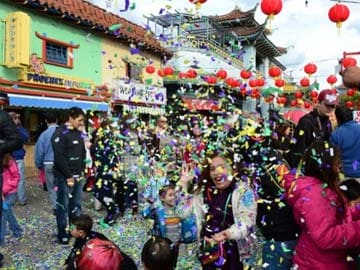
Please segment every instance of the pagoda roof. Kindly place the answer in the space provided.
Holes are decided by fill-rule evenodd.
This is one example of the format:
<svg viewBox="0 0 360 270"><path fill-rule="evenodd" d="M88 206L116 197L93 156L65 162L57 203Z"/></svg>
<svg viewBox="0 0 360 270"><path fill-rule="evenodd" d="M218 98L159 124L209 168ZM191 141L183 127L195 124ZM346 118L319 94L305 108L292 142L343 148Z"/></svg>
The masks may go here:
<svg viewBox="0 0 360 270"><path fill-rule="evenodd" d="M120 40L143 44L142 49L161 55L173 55L170 51L162 47L160 43L146 31L148 30L119 16L109 12L93 4L83 0L8 0L8 2L12 2L26 6L42 13L46 12L47 15L51 15L59 20L75 23L74 24L94 30L113 38L117 38ZM121 25L120 31L116 32L109 29L113 25Z"/></svg>
<svg viewBox="0 0 360 270"><path fill-rule="evenodd" d="M257 24L254 18L254 15L258 4L252 9L247 11L243 11L237 6L231 11L228 13L223 15L217 16L209 16L209 18L216 22L223 24L228 22L228 23L232 22L239 23L245 21L250 21L254 24Z"/></svg>

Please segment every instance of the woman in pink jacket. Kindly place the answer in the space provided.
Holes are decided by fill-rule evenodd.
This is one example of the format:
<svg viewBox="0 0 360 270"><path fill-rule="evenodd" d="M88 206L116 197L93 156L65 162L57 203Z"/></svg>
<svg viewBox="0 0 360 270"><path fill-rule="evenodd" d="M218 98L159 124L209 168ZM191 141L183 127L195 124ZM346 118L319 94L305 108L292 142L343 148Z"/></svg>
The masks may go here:
<svg viewBox="0 0 360 270"><path fill-rule="evenodd" d="M304 270L356 270L356 265L349 255L353 249L360 247L360 220L350 222L346 222L346 204L339 188L340 181L339 176L340 155L338 150L325 141L317 140L311 144L304 154L301 165L303 176L289 174L285 176L286 199L293 208L294 216L301 228L301 234L295 250L293 261L295 265L295 269Z"/></svg>
<svg viewBox="0 0 360 270"><path fill-rule="evenodd" d="M12 206L16 200L17 190L18 184L20 180L20 176L18 168L16 162L10 154L6 154L3 159L3 171L2 175L3 179L3 193L4 198L3 203L3 210L1 223L0 242L0 246L4 246L7 226L8 223L14 237L19 238L23 235L23 231L21 227L20 227L14 214L12 210Z"/></svg>

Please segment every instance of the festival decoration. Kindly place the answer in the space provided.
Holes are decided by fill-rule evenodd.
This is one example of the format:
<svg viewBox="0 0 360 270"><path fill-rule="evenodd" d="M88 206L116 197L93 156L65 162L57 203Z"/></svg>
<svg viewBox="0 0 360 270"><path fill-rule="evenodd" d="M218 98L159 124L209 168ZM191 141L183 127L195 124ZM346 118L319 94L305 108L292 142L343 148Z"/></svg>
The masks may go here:
<svg viewBox="0 0 360 270"><path fill-rule="evenodd" d="M218 71L217 70L216 77L217 77L223 80L227 77L227 72L225 70L221 69Z"/></svg>
<svg viewBox="0 0 360 270"><path fill-rule="evenodd" d="M275 82L275 86L280 87L280 88L284 86L285 85L285 81L282 79L276 79Z"/></svg>
<svg viewBox="0 0 360 270"><path fill-rule="evenodd" d="M303 87L308 87L310 84L310 82L308 78L305 77L300 80L300 85Z"/></svg>
<svg viewBox="0 0 360 270"><path fill-rule="evenodd" d="M151 65L148 65L148 67L147 65L145 69L148 74L153 74L155 71L155 67Z"/></svg>
<svg viewBox="0 0 360 270"><path fill-rule="evenodd" d="M350 101L348 101L345 103L346 107L351 108L355 107L354 106L354 103L353 102L349 100Z"/></svg>
<svg viewBox="0 0 360 270"><path fill-rule="evenodd" d="M174 71L174 69L172 67L168 66L164 68L164 74L165 76L169 76L173 75Z"/></svg>
<svg viewBox="0 0 360 270"><path fill-rule="evenodd" d="M252 72L248 70L242 70L240 73L241 78L246 80L250 78L252 76Z"/></svg>
<svg viewBox="0 0 360 270"><path fill-rule="evenodd" d="M164 77L165 75L164 70L160 69L161 70L158 70L157 74L159 75L157 76Z"/></svg>
<svg viewBox="0 0 360 270"><path fill-rule="evenodd" d="M296 91L294 94L295 97L299 99L300 98L302 98L303 94L301 91Z"/></svg>
<svg viewBox="0 0 360 270"><path fill-rule="evenodd" d="M356 66L357 64L357 60L355 58L351 57L346 57L341 60L341 64L342 64L344 68L346 68L350 66Z"/></svg>
<svg viewBox="0 0 360 270"><path fill-rule="evenodd" d="M336 23L336 26L338 29L339 32L343 22L344 22L347 20L350 14L350 10L349 9L346 5L338 3L337 3L329 9L328 16L331 21L335 23Z"/></svg>
<svg viewBox="0 0 360 270"><path fill-rule="evenodd" d="M262 78L258 78L257 81L258 88L259 86L260 88L264 86L265 84L265 80Z"/></svg>
<svg viewBox="0 0 360 270"><path fill-rule="evenodd" d="M312 63L307 63L309 64L305 65L304 69L305 73L309 74L307 75L309 76L314 75L312 74L316 73L317 69L317 66L316 65Z"/></svg>
<svg viewBox="0 0 360 270"><path fill-rule="evenodd" d="M282 9L282 0L262 0L261 3L261 9L264 14L267 15L270 22L270 24L275 15L279 14Z"/></svg>
<svg viewBox="0 0 360 270"><path fill-rule="evenodd" d="M331 85L335 84L337 81L337 77L334 75L329 75L327 78L327 82Z"/></svg>
<svg viewBox="0 0 360 270"><path fill-rule="evenodd" d="M198 9L203 5L201 4L203 4L207 2L207 0L189 0L190 3L195 5L197 10Z"/></svg>
<svg viewBox="0 0 360 270"><path fill-rule="evenodd" d="M251 79L251 81L250 79L248 83L251 88L256 88L258 86L258 82L257 79Z"/></svg>
<svg viewBox="0 0 360 270"><path fill-rule="evenodd" d="M271 66L273 67L270 67L268 72L269 76L274 77L272 78L276 78L280 76L281 74L281 69L276 66Z"/></svg>
<svg viewBox="0 0 360 270"><path fill-rule="evenodd" d="M353 89L348 89L350 90L347 90L346 94L347 92L347 96L351 97L354 96L355 92Z"/></svg>
<svg viewBox="0 0 360 270"><path fill-rule="evenodd" d="M193 79L197 77L197 71L193 69L189 69L186 73L188 78L189 78Z"/></svg>
<svg viewBox="0 0 360 270"><path fill-rule="evenodd" d="M214 76L210 76L206 77L206 80L208 84L215 84L217 82L217 78Z"/></svg>
<svg viewBox="0 0 360 270"><path fill-rule="evenodd" d="M317 98L318 94L318 92L314 90L310 92L310 97L315 98Z"/></svg>

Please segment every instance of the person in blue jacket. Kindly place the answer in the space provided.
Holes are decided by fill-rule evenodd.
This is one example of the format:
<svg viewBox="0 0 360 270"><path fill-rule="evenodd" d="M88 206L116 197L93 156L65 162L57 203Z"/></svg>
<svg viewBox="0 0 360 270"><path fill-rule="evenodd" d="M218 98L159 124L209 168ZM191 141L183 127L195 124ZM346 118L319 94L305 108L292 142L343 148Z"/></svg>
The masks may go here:
<svg viewBox="0 0 360 270"><path fill-rule="evenodd" d="M51 142L51 138L55 131L58 126L57 121L57 115L55 111L48 111L45 115L45 119L48 128L42 132L37 141L35 147L35 163L36 167L40 170L44 170L45 174L46 182L46 187L49 193L50 202L54 213L56 212L56 194L54 176L53 170L54 162L54 154Z"/></svg>
<svg viewBox="0 0 360 270"><path fill-rule="evenodd" d="M339 148L341 152L342 170L346 178L356 178L359 182L360 178L360 150L359 152L360 144L360 124L353 120L353 115L352 110L344 106L340 106L335 109L335 113L338 124L338 126L332 133L330 138L330 142L335 145Z"/></svg>

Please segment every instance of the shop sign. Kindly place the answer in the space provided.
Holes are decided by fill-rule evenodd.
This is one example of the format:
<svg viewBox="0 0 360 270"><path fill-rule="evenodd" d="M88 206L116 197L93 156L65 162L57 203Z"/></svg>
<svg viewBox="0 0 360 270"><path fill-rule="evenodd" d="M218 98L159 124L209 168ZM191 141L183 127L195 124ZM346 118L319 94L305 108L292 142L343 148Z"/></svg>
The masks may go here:
<svg viewBox="0 0 360 270"><path fill-rule="evenodd" d="M30 27L30 17L26 13L20 12L14 12L5 17L5 60L4 65L9 68L22 68L29 65L30 37L29 39Z"/></svg>
<svg viewBox="0 0 360 270"><path fill-rule="evenodd" d="M94 85L92 82L86 81L79 79L62 75L57 75L46 73L46 71L42 59L38 57L34 52L30 58L30 67L27 69L23 69L19 71L19 80L30 83L34 84L38 84L52 86L62 87L68 89L93 89Z"/></svg>
<svg viewBox="0 0 360 270"><path fill-rule="evenodd" d="M115 84L115 88L113 94L113 101L123 101L137 103L141 103L161 105L165 105L167 101L166 94L166 88L162 87L153 86L137 83L127 83L123 81L119 81Z"/></svg>

